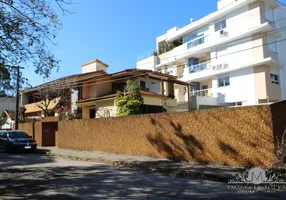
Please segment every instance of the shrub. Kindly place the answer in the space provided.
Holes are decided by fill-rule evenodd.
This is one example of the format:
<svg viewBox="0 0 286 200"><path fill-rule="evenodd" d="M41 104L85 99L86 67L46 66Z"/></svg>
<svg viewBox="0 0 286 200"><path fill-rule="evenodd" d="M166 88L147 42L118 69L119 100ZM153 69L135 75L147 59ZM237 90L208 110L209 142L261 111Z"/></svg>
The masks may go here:
<svg viewBox="0 0 286 200"><path fill-rule="evenodd" d="M118 91L117 93L116 100L117 112L117 116L124 116L135 115L140 114L140 108L144 101L140 93L140 88L136 85L135 84L133 80L128 80L126 90L127 88L127 95L124 95L122 92Z"/></svg>

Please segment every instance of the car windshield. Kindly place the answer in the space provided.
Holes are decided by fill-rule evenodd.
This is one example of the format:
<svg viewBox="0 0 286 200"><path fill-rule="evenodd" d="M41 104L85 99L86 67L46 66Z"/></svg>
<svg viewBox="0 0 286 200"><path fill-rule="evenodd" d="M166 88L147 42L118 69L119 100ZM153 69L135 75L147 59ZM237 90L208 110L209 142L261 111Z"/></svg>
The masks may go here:
<svg viewBox="0 0 286 200"><path fill-rule="evenodd" d="M24 132L12 131L8 133L9 137L12 138L29 138L29 135L26 133Z"/></svg>

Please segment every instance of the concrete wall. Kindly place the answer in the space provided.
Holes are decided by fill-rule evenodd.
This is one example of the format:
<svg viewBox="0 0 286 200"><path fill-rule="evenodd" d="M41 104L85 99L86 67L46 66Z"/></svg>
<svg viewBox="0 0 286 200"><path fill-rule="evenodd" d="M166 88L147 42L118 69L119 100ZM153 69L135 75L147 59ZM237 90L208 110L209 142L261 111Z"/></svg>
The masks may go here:
<svg viewBox="0 0 286 200"><path fill-rule="evenodd" d="M43 146L42 133L42 123L40 122L32 123L34 122L29 122L27 123L20 123L19 126L19 130L21 130L25 132L31 136L33 136L31 137L37 141L37 145L39 146Z"/></svg>
<svg viewBox="0 0 286 200"><path fill-rule="evenodd" d="M281 128L286 125L285 118L279 117L274 118L280 120L278 126L272 119L274 114L286 112L286 102L283 102L284 107L274 111L270 106L262 106L231 108L204 110L191 112L167 114L158 114L124 117L87 120L62 121L59 123L58 144L60 148L68 148L84 150L102 151L135 155L145 155L154 157L175 159L177 160L222 163L226 163L232 165L253 166L270 167L275 157L275 138L278 133L273 134L274 127L281 132Z"/></svg>

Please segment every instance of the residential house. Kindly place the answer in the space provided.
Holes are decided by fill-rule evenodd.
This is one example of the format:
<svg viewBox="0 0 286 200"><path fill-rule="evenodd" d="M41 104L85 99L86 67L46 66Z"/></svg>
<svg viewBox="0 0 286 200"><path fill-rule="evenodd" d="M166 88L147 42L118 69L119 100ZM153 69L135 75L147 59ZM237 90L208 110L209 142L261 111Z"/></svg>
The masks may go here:
<svg viewBox="0 0 286 200"><path fill-rule="evenodd" d="M169 30L164 34L158 37L156 41L158 56L154 55L137 62L137 69L148 69L178 76L179 80L184 81L190 81L195 84L191 92L192 100L197 108L205 106L219 106L252 105L278 101L286 98L286 58L285 54L286 50L286 8L283 4L276 0L217 0L218 10L196 21L192 19L189 24L181 28L175 27ZM184 102L188 100L186 93L186 87L175 85L175 95L179 102Z"/></svg>
<svg viewBox="0 0 286 200"><path fill-rule="evenodd" d="M174 84L190 87L190 83L178 80L176 76L161 73L150 70L131 69L111 74L107 73L108 65L96 59L82 65L82 74L79 74L62 78L28 90L22 91L22 103L26 110L27 117L42 115L41 110L38 105L40 101L37 97L39 94L39 88L52 86L55 82L59 82L69 80L70 84L70 87L64 88L70 95L70 100L63 110L66 112L72 112L76 111L85 119L105 117L115 117L117 112L115 101L117 91L124 91L128 78L134 80L137 85L141 87L141 91L140 92L144 100L144 104L141 108L142 113L155 113L167 111L174 111L177 105L177 101L174 97ZM58 104L60 97L55 96L53 103L50 104L49 109L55 108ZM56 108L55 116L61 112L59 108Z"/></svg>
<svg viewBox="0 0 286 200"><path fill-rule="evenodd" d="M58 106L59 100L59 96L58 96L60 92L53 93L54 96L52 101L49 102L51 103L47 106L48 110L53 110L55 111L54 115L56 116L63 112L68 112L72 113L76 112L78 107L76 105L72 100L74 99L78 99L77 95L80 95L81 87L77 83L83 79L94 77L102 74L106 72L100 71L92 71L81 74L77 74L61 78L29 89L21 91L21 105L26 108L25 116L28 118L40 118L44 117L43 109L41 109L41 103L43 99L41 92L42 89L48 88L59 87L66 92L69 97L64 107Z"/></svg>
<svg viewBox="0 0 286 200"><path fill-rule="evenodd" d="M14 111L8 110L4 110L0 119L0 129L5 130L10 130L12 129L15 122L16 112Z"/></svg>

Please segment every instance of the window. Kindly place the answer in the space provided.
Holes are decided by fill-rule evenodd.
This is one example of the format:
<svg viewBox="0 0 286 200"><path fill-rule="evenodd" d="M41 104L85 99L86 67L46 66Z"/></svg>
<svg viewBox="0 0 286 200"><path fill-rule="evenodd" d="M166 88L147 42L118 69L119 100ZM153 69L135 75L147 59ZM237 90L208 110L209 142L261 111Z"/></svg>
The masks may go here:
<svg viewBox="0 0 286 200"><path fill-rule="evenodd" d="M218 87L223 87L231 85L230 84L230 77L228 76L224 77L222 77L218 79Z"/></svg>
<svg viewBox="0 0 286 200"><path fill-rule="evenodd" d="M192 48L204 43L205 43L205 38L207 37L208 31L209 28L207 27L203 27L205 28L202 28L183 37L183 43L188 43L188 48Z"/></svg>
<svg viewBox="0 0 286 200"><path fill-rule="evenodd" d="M279 85L279 75L273 74L271 74L271 81L274 85L275 84Z"/></svg>
<svg viewBox="0 0 286 200"><path fill-rule="evenodd" d="M90 119L92 119L96 117L96 110L94 109L90 109L89 111Z"/></svg>
<svg viewBox="0 0 286 200"><path fill-rule="evenodd" d="M222 30L226 28L226 20L225 19L221 21L216 23L215 26L215 32Z"/></svg>
<svg viewBox="0 0 286 200"><path fill-rule="evenodd" d="M81 83L79 86L78 84L78 98L80 101L83 97L83 94L82 85Z"/></svg>
<svg viewBox="0 0 286 200"><path fill-rule="evenodd" d="M197 39L189 43L188 44L188 49L192 48L204 43L205 42L205 38L200 38L198 39Z"/></svg>
<svg viewBox="0 0 286 200"><path fill-rule="evenodd" d="M140 81L140 87L142 88L146 88L146 84L145 81Z"/></svg>

